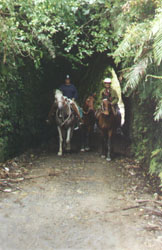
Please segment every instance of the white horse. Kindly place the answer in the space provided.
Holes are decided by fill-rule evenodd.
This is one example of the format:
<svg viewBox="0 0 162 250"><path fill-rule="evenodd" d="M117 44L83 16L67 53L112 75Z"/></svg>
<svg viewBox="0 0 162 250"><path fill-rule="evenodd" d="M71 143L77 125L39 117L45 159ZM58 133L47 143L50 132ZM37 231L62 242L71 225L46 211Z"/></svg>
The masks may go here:
<svg viewBox="0 0 162 250"><path fill-rule="evenodd" d="M58 155L61 156L62 156L63 152L64 147L66 149L64 150L70 151L71 149L71 140L73 133L73 131L77 121L77 119L72 109L71 108L71 103L72 101L66 97L65 98L60 90L56 90L55 93L55 100L48 115L49 121L51 118L51 114L52 116L55 110L56 112L55 118L59 135L59 148Z"/></svg>

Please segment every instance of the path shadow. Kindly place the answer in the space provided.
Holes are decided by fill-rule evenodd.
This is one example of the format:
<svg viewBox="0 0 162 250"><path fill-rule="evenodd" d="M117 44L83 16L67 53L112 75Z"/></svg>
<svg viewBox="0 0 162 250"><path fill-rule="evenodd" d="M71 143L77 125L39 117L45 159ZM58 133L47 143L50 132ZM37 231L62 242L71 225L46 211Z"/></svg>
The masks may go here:
<svg viewBox="0 0 162 250"><path fill-rule="evenodd" d="M130 140L127 136L123 135L123 136L116 134L115 134L112 139L112 156L113 158L119 156L124 156L128 157L131 156L130 147ZM100 155L101 151L101 138L100 133L98 130L97 132L92 134L90 142L90 147L92 152L98 152ZM73 137L71 141L71 153L80 153L81 143L81 134L80 130L76 130L78 131L74 131ZM59 140L58 136L59 135L55 134L49 140L47 144L47 151L50 153L56 153L58 152Z"/></svg>

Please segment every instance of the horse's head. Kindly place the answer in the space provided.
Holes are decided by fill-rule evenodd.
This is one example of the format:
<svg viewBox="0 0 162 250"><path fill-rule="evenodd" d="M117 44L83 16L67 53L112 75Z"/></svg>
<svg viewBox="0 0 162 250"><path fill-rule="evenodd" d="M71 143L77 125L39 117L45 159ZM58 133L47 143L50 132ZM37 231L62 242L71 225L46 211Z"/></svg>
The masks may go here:
<svg viewBox="0 0 162 250"><path fill-rule="evenodd" d="M58 109L62 109L64 106L66 101L65 97L64 97L62 92L61 91L57 89L55 92L55 103Z"/></svg>
<svg viewBox="0 0 162 250"><path fill-rule="evenodd" d="M86 98L84 105L84 107L83 108L87 111L94 110L94 104L95 98L95 94L88 96L88 98Z"/></svg>
<svg viewBox="0 0 162 250"><path fill-rule="evenodd" d="M111 111L111 103L106 99L105 98L102 102L102 106L101 104L102 108L102 112L106 115L109 115Z"/></svg>

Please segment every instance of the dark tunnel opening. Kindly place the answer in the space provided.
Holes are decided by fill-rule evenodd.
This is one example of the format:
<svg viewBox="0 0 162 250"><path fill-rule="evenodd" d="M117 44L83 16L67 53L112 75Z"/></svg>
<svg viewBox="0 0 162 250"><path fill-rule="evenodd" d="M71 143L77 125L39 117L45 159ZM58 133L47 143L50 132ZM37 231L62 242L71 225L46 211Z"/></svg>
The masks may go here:
<svg viewBox="0 0 162 250"><path fill-rule="evenodd" d="M96 54L87 60L84 65L80 65L79 67L76 67L64 57L56 57L55 61L51 61L43 60L42 65L44 74L42 79L44 84L46 85L46 96L44 100L44 107L45 113L44 122L46 119L49 111L52 104L54 100L54 89L57 89L64 81L66 74L70 75L72 83L74 83L78 90L79 95L78 102L81 107L84 99L89 93L96 92L100 83L103 78L104 70L105 72L106 67L110 66L114 68L119 77L118 71L121 69L116 68L114 63L112 59L108 57L106 53L102 54ZM131 112L130 109L130 103L129 98L123 95L123 100L125 107L125 123L122 128L124 135L123 139L118 136L114 139L116 145L120 140L120 149L116 149L116 152L123 153L122 146L124 149L128 146L130 142L129 135L129 117ZM50 143L51 151L53 150L56 151L58 147L58 134L56 124L48 125L44 123L44 135L42 135L42 142L46 144ZM74 134L73 143L78 146L74 148L80 149L79 148L80 133L77 130ZM92 144L98 144L99 139L99 135L97 140L93 140ZM97 146L92 146L96 151ZM86 65L88 62L88 66Z"/></svg>

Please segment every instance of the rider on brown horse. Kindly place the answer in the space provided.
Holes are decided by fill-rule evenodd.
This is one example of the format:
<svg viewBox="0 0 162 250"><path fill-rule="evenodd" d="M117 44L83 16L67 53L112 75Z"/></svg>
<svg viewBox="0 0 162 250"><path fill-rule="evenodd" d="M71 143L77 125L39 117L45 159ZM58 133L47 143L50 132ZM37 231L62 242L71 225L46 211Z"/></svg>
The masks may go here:
<svg viewBox="0 0 162 250"><path fill-rule="evenodd" d="M116 91L115 90L111 88L111 80L110 78L106 78L105 80L104 78L104 90L101 91L100 96L103 101L105 100L105 99L109 101L109 104L110 102L112 106L112 110L115 116L118 114L118 110L119 110L117 103L118 103L119 98ZM107 114L107 111L105 111L105 114Z"/></svg>
<svg viewBox="0 0 162 250"><path fill-rule="evenodd" d="M111 82L112 84L111 78L107 78L103 80L104 84L104 89L101 90L100 95L100 99L102 104L101 108L103 113L106 115L108 115L109 112L104 104L108 101L109 104L111 104L112 111L115 117L116 122L118 125L116 129L116 133L122 135L123 135L123 133L121 129L121 115L120 110L118 104L119 98L117 93L111 86ZM96 126L95 127L96 129Z"/></svg>

